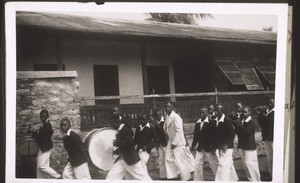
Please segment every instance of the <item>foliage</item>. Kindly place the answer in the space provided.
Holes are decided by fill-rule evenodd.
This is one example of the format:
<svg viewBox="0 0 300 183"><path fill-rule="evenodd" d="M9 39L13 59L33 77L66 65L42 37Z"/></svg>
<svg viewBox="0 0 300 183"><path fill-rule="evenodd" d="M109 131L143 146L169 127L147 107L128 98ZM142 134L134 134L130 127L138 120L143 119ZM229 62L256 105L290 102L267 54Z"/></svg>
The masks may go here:
<svg viewBox="0 0 300 183"><path fill-rule="evenodd" d="M210 14L202 14L178 13L147 13L152 17L147 19L148 20L162 22L172 23L189 24L197 24L197 19L204 19L208 17L211 18L213 18L214 17Z"/></svg>
<svg viewBox="0 0 300 183"><path fill-rule="evenodd" d="M263 27L262 29L263 31L267 31L272 32L273 30L273 28L271 27Z"/></svg>

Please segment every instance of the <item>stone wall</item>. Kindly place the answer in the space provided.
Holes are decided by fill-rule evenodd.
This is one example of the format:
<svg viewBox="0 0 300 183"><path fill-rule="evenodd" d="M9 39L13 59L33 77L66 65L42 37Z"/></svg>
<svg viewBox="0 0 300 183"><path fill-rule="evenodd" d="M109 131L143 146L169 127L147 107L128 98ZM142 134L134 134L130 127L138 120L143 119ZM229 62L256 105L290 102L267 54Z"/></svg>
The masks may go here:
<svg viewBox="0 0 300 183"><path fill-rule="evenodd" d="M79 133L80 125L80 116L79 101L77 95L79 91L79 82L74 79L78 74L74 71L55 71L51 72L27 71L25 72L17 72L17 79L16 124L16 164L17 172L16 170L17 177L29 177L34 176L36 160L33 157L29 158L19 157L18 145L27 134L27 130L30 126L34 129L38 129L41 124L39 116L40 111L44 109L48 110L51 124L54 131L52 138L54 147L52 150L50 161L50 165L61 174L67 160L67 154L63 146L62 137L59 124L61 119L68 117L72 122L72 128ZM28 168L32 168L34 171L31 176ZM28 166L30 163L32 166ZM24 172L25 169L27 173Z"/></svg>

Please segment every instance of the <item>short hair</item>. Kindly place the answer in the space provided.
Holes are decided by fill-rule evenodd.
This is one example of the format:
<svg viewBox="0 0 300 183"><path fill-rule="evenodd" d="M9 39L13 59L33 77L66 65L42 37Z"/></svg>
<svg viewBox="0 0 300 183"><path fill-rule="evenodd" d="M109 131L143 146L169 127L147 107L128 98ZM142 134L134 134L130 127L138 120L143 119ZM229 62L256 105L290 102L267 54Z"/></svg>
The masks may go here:
<svg viewBox="0 0 300 183"><path fill-rule="evenodd" d="M147 118L148 114L146 112L142 111L140 114L140 116L146 116Z"/></svg>
<svg viewBox="0 0 300 183"><path fill-rule="evenodd" d="M208 107L204 106L200 107L200 110L204 110L207 114L208 112Z"/></svg>
<svg viewBox="0 0 300 183"><path fill-rule="evenodd" d="M243 103L241 101L237 101L235 104L235 105L240 104L243 106Z"/></svg>
<svg viewBox="0 0 300 183"><path fill-rule="evenodd" d="M247 109L250 114L251 114L251 108L248 106L244 106L243 109Z"/></svg>
<svg viewBox="0 0 300 183"><path fill-rule="evenodd" d="M65 121L69 124L67 125L71 125L71 120L68 118L66 117L62 119L61 122L64 121Z"/></svg>
<svg viewBox="0 0 300 183"><path fill-rule="evenodd" d="M115 109L119 115L120 113L121 115L121 109L119 107L115 106L111 108L111 114Z"/></svg>
<svg viewBox="0 0 300 183"><path fill-rule="evenodd" d="M223 108L225 106L223 104L219 103L220 104L216 104L215 107L218 107L219 106Z"/></svg>
<svg viewBox="0 0 300 183"><path fill-rule="evenodd" d="M47 109L46 111L45 109L41 111L40 114L44 113L48 115L49 117L49 113Z"/></svg>
<svg viewBox="0 0 300 183"><path fill-rule="evenodd" d="M169 101L168 101L164 104L172 104L170 105L174 106L173 102Z"/></svg>
<svg viewBox="0 0 300 183"><path fill-rule="evenodd" d="M268 101L272 99L274 100L274 97L270 95L266 97L267 102Z"/></svg>

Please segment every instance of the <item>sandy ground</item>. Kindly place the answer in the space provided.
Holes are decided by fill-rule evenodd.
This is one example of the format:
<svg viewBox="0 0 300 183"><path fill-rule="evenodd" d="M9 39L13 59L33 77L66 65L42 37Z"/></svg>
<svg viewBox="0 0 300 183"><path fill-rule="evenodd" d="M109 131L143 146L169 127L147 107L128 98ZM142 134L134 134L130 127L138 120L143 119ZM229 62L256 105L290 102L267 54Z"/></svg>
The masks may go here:
<svg viewBox="0 0 300 183"><path fill-rule="evenodd" d="M267 163L266 158L265 156L261 156L258 158L261 176L261 180L264 181L270 181L271 179L270 175L268 171ZM243 169L241 159L237 159L233 161L240 181L247 181L244 170ZM90 170L92 178L93 179L105 179L106 175L107 172L99 171L91 167L90 166ZM213 181L214 179L213 173L212 172L210 168L208 163L205 163L204 166L204 177L205 181ZM159 172L158 169L154 169L156 170L149 170L149 174L152 179L155 180L160 180L159 176Z"/></svg>
<svg viewBox="0 0 300 183"><path fill-rule="evenodd" d="M260 171L261 175L261 180L264 181L270 181L271 179L268 169L266 158L265 156L259 156L258 158ZM20 170L19 177L17 172L17 177L21 178L33 178L36 176L35 173L35 161L31 160L29 164L28 165L28 161L26 164L25 169ZM104 180L106 177L107 171L102 171L98 169L97 169L90 164L89 163L90 172L92 179ZM247 181L244 170L243 169L241 159L235 159L234 162L235 168L238 175L240 181ZM205 181L213 181L214 177L208 163L204 163L204 177ZM153 180L160 180L159 177L159 170L157 169L153 169L155 170L150 170L148 171L150 176ZM17 171L18 172L18 168Z"/></svg>

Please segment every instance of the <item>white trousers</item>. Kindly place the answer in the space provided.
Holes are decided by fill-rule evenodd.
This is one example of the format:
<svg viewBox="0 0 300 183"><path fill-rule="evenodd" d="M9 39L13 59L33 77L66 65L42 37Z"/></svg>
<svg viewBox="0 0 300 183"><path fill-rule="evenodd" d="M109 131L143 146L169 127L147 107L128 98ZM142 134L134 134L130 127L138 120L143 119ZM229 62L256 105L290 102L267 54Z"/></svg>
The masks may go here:
<svg viewBox="0 0 300 183"><path fill-rule="evenodd" d="M205 161L205 158L209 163L211 168L215 176L217 169L217 157L211 153L207 152L206 153L203 149L202 151L199 152L199 151L196 152L195 161L194 182L195 181L204 181L203 170L203 165Z"/></svg>
<svg viewBox="0 0 300 183"><path fill-rule="evenodd" d="M144 151L140 149L138 155L139 153L139 156L141 160L142 165L146 170L147 172L147 163L150 157L150 153L149 155L147 151Z"/></svg>
<svg viewBox="0 0 300 183"><path fill-rule="evenodd" d="M137 163L132 165L128 165L123 159L121 159L114 163L114 164L111 169L107 175L106 180L121 180L126 176L124 175L129 174L129 177L132 177L132 179L137 180L151 180L151 179L146 170L143 166L141 161L137 162Z"/></svg>
<svg viewBox="0 0 300 183"><path fill-rule="evenodd" d="M51 150L49 150L45 152L42 152L39 148L39 151L37 155L37 178L44 179L59 178L61 175L57 173L54 169L50 167L50 163L49 159L51 154Z"/></svg>
<svg viewBox="0 0 300 183"><path fill-rule="evenodd" d="M166 168L165 161L165 154L166 148L164 147L159 147L158 149L159 157L158 162L159 160L159 170L160 178L167 178Z"/></svg>
<svg viewBox="0 0 300 183"><path fill-rule="evenodd" d="M140 157L143 168L147 171L148 174L147 163L150 157L150 153L149 155L147 151L143 151L141 148L138 153L139 157ZM125 175L125 180L133 180L134 178L131 174L127 173Z"/></svg>
<svg viewBox="0 0 300 183"><path fill-rule="evenodd" d="M167 177L169 179L177 178L179 173L180 173L181 179L185 181L191 179L191 175L190 172L191 168L189 165L188 156L187 158L186 149L185 145L177 147L173 149L171 149L171 143L168 143L167 147L166 148L165 161Z"/></svg>
<svg viewBox="0 0 300 183"><path fill-rule="evenodd" d="M216 174L215 181L237 181L238 179L237 173L236 172L234 166L233 158L232 157L233 149L228 149L224 151L219 149L217 150L216 151L216 155L218 159L218 166Z"/></svg>
<svg viewBox="0 0 300 183"><path fill-rule="evenodd" d="M272 177L273 163L273 142L271 141L265 141L265 151L268 165L269 171Z"/></svg>
<svg viewBox="0 0 300 183"><path fill-rule="evenodd" d="M245 170L246 176L249 181L260 181L260 175L258 162L257 155L257 151L255 150L245 150L239 149L241 157L244 170Z"/></svg>
<svg viewBox="0 0 300 183"><path fill-rule="evenodd" d="M71 162L68 162L63 171L63 176L62 174L63 179L91 179L91 177L89 171L88 164L86 163L84 163L76 167L72 167L70 163Z"/></svg>
<svg viewBox="0 0 300 183"><path fill-rule="evenodd" d="M216 152L212 153L207 153L206 151L206 158L208 161L211 169L215 177L217 171L218 165L218 158L215 153Z"/></svg>

